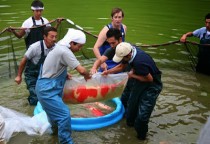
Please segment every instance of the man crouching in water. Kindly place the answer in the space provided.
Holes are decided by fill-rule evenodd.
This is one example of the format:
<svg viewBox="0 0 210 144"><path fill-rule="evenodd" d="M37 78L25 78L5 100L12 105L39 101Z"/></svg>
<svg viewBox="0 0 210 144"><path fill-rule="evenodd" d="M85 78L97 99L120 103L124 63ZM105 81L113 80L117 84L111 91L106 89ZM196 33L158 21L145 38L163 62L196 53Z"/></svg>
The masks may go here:
<svg viewBox="0 0 210 144"><path fill-rule="evenodd" d="M129 78L133 78L134 79L133 84L133 86L130 92L127 109L126 120L128 126L134 127L137 133L137 137L141 140L145 140L148 130L148 125L151 114L155 106L157 98L162 90L161 73L155 63L151 56L150 56L143 51L127 42L123 42L119 44L118 44L116 48L115 54L113 58L114 63L115 62L120 62L120 64L113 68L103 72L102 74L105 75L122 71L125 67L126 65L130 65L131 69L128 73Z"/></svg>

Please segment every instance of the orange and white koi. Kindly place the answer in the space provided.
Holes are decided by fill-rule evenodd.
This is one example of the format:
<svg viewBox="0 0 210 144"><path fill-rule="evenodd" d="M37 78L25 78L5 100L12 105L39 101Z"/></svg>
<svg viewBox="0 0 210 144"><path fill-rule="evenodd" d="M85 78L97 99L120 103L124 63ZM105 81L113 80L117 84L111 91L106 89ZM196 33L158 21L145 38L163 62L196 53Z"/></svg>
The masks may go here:
<svg viewBox="0 0 210 144"><path fill-rule="evenodd" d="M97 117L102 116L104 116L103 112L95 107L90 105L86 105L85 107L91 111L89 112L93 113L91 114Z"/></svg>
<svg viewBox="0 0 210 144"><path fill-rule="evenodd" d="M111 111L113 110L113 108L107 105L100 102L96 102L93 104L95 104L99 107L106 110Z"/></svg>
<svg viewBox="0 0 210 144"><path fill-rule="evenodd" d="M102 100L104 100L107 98L112 98L120 95L116 95L116 93L113 93L116 91L121 94L123 89L122 90L122 86L124 88L126 82L124 81L123 81L116 84L103 84L99 86L90 86L80 85L76 87L72 87L66 88L64 90L64 94L63 98L64 102L71 103L81 103L94 102ZM121 86L121 89L119 90L116 89L120 88Z"/></svg>

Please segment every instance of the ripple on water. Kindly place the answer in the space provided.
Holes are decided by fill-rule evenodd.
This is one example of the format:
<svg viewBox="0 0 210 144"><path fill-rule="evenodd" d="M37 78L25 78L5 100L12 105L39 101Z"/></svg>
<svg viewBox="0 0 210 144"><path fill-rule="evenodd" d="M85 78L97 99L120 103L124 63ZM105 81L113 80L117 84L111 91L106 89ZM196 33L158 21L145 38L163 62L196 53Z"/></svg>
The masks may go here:
<svg viewBox="0 0 210 144"><path fill-rule="evenodd" d="M0 5L0 8L12 7L10 5Z"/></svg>
<svg viewBox="0 0 210 144"><path fill-rule="evenodd" d="M153 112L150 120L152 127L150 134L155 138L159 139L159 141L170 141L173 143L179 142L184 143L195 142L198 136L199 131L209 114L209 107L206 107L206 104L201 103L199 95L200 95L200 88L203 84L196 78L194 73L191 73L182 71L167 69L162 69L163 75L163 84L164 88L161 94L158 98L155 108L154 112ZM161 139L158 138L158 135L161 135ZM180 140L175 139L179 137Z"/></svg>
<svg viewBox="0 0 210 144"><path fill-rule="evenodd" d="M7 15L5 16L10 15L16 15L18 13L0 13L0 15L4 16Z"/></svg>

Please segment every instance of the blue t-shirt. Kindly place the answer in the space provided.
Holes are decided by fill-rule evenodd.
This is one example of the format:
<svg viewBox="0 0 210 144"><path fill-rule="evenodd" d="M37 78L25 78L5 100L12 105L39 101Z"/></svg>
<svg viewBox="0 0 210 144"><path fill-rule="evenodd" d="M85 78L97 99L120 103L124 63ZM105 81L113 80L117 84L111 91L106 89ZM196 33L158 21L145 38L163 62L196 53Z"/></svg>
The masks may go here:
<svg viewBox="0 0 210 144"><path fill-rule="evenodd" d="M193 36L198 37L200 39L202 39L205 32L206 34L205 35L205 39L210 39L210 32L207 31L206 27L203 27L194 31L193 32Z"/></svg>
<svg viewBox="0 0 210 144"><path fill-rule="evenodd" d="M110 44L106 41L105 41L101 47L99 49L101 55L103 55L105 51L109 48L111 48ZM125 39L125 31L123 27L123 25L122 23L120 29L122 36L122 40L124 43ZM108 29L113 28L112 24L111 23L107 25Z"/></svg>

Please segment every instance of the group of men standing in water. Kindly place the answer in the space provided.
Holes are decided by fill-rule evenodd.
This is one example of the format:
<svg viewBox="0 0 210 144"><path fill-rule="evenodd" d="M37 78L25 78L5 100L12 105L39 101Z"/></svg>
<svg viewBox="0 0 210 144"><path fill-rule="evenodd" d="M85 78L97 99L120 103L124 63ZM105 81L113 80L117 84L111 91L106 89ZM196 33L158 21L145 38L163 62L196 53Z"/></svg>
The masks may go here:
<svg viewBox="0 0 210 144"><path fill-rule="evenodd" d="M34 0L31 5L31 9L33 12L33 16L24 21L22 27L26 28L19 31L12 29L8 30L11 32L18 38L25 36L25 41L27 50L23 58L20 63L17 77L14 79L19 85L22 80L22 76L23 70L25 75L25 81L30 94L28 100L30 105L36 105L38 101L39 101L46 112L53 129L57 129L60 143L66 143L70 144L74 142L71 135L71 118L69 109L62 100L63 89L66 79L72 77L67 71L67 66L71 70L75 69L77 71L87 80L91 78L92 74L101 71L103 75L128 71L129 80L121 97L121 100L126 110L126 122L129 127L134 127L137 133L137 138L141 140L145 140L147 135L149 120L156 103L157 98L162 90L161 72L156 65L152 57L147 54L139 48L125 41L126 29L126 25L122 24L124 13L121 8L114 8L111 13L112 22L104 27L99 34L96 42L94 46L93 51L97 59L89 72L84 68L76 58L74 53L80 50L86 42L86 36L81 30L69 29L65 36L56 45L57 35L57 28L63 19L58 19L57 23L55 27L51 27L48 20L42 16L42 11L44 10L44 6L42 2L38 0ZM205 18L206 22L206 27L184 34L179 41L185 42L187 37L192 36L200 37L200 44L210 44L210 14L207 14ZM198 61L196 69L199 72L210 75L210 50L204 46L199 46Z"/></svg>

